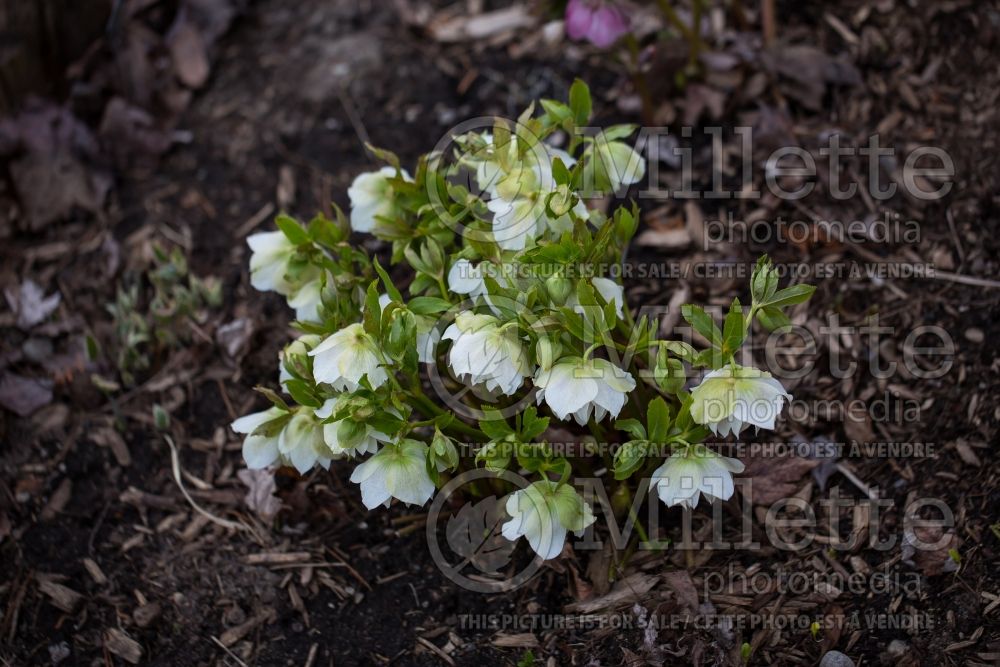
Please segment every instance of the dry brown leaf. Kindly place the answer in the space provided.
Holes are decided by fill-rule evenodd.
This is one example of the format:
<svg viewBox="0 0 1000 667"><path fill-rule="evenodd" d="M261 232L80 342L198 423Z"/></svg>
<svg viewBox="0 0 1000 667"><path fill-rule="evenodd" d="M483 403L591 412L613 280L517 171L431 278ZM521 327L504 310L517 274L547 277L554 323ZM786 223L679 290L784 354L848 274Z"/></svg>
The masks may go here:
<svg viewBox="0 0 1000 667"><path fill-rule="evenodd" d="M274 472L267 470L256 470L242 469L237 474L240 481L248 487L248 492L245 498L247 506L264 520L269 522L281 509L281 500L274 495L276 488Z"/></svg>
<svg viewBox="0 0 1000 667"><path fill-rule="evenodd" d="M756 505L769 505L779 500L794 495L800 486L804 476L820 463L820 459L812 460L794 456L758 456L742 459L746 467L743 475L749 479L749 484L737 487Z"/></svg>
<svg viewBox="0 0 1000 667"><path fill-rule="evenodd" d="M24 330L28 330L45 320L58 306L62 296L57 292L46 297L43 288L29 278L24 280L16 290L9 287L5 289L5 294L8 304L17 317L17 326Z"/></svg>
<svg viewBox="0 0 1000 667"><path fill-rule="evenodd" d="M0 379L0 405L23 417L28 417L42 407L52 402L52 381L42 378L27 378L11 372L5 372Z"/></svg>
<svg viewBox="0 0 1000 667"><path fill-rule="evenodd" d="M952 557L951 551L957 551L960 541L954 532L945 533L941 527L932 524L928 526L920 525L914 525L911 530L904 531L901 553L903 561L919 569L927 577L958 571L958 564Z"/></svg>
<svg viewBox="0 0 1000 667"><path fill-rule="evenodd" d="M210 66L205 41L200 31L191 23L183 17L179 17L167 36L167 45L170 51L177 77L186 86L197 89L203 86L209 78Z"/></svg>

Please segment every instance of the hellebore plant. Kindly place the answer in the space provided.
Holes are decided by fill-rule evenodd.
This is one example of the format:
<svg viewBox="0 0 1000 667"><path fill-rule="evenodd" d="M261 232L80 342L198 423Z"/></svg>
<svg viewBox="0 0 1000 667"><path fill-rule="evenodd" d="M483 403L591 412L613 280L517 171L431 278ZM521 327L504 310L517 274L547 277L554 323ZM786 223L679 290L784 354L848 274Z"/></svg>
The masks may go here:
<svg viewBox="0 0 1000 667"><path fill-rule="evenodd" d="M570 90L570 104L543 99L539 116L531 106L515 123L497 119L491 127L454 137L455 151L423 155L410 176L391 152L371 149L388 167L358 177L350 188L351 212L331 220L319 216L304 225L283 214L276 219L279 230L250 236L252 285L282 294L296 311L299 336L279 355L279 391L258 387L273 407L235 420L233 430L245 435L244 456L248 467L293 466L302 474L315 467L349 466L369 510L393 501L423 506L450 477L479 465L495 473L513 468L532 480L523 489L508 488L502 535L511 541L523 537L542 559L560 554L568 532L581 532L594 522L594 510L574 487L574 474L606 468L628 493L645 476L664 504L694 507L700 498L728 500L743 464L717 454L703 444L711 434L740 436L746 427L772 428L789 393L767 373L735 362L754 321L771 330L789 325L784 308L808 300L813 288L801 284L779 290L776 270L762 257L752 275L749 310L734 299L721 328L700 306L684 305L682 315L709 345L700 351L687 342L658 338L658 321L629 310L616 271L639 222L636 205L618 207L611 215L587 207L586 202L638 182L645 175L641 157L624 141L636 128L619 124L595 135L577 133L590 119L590 91L579 81ZM588 449L559 451L551 427L558 423L614 445L606 455ZM347 240L351 231L369 233L385 243L391 271ZM543 142L558 131L572 138L565 151Z"/></svg>

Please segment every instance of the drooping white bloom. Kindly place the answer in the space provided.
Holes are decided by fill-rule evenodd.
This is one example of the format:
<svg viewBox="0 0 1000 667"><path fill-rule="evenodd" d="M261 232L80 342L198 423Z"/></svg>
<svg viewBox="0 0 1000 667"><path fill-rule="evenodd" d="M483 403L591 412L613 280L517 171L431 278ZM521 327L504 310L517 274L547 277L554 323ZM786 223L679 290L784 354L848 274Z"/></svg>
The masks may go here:
<svg viewBox="0 0 1000 667"><path fill-rule="evenodd" d="M532 549L545 561L554 558L562 552L567 530L579 534L596 519L590 506L582 499L571 485L542 480L512 494L507 498L505 509L511 520L503 524L501 532L506 539L513 541L524 536Z"/></svg>
<svg viewBox="0 0 1000 667"><path fill-rule="evenodd" d="M741 473L744 469L744 464L739 460L719 455L703 446L692 446L687 452L670 456L652 475L651 490L655 488L661 501L668 506L681 505L693 508L698 504L701 493L710 501L714 498L728 500L734 493L733 473Z"/></svg>
<svg viewBox="0 0 1000 667"><path fill-rule="evenodd" d="M350 217L350 224L352 229L359 232L371 232L375 229L377 222L377 217L391 218L395 212L392 189L388 179L396 176L395 168L386 166L375 172L362 173L355 178L348 190L351 208ZM401 174L404 180L412 181L411 177L405 170L401 170Z"/></svg>
<svg viewBox="0 0 1000 667"><path fill-rule="evenodd" d="M456 294L468 295L473 298L486 294L487 290L483 276L482 264L476 265L464 258L460 258L453 263L448 273L447 280L449 289Z"/></svg>
<svg viewBox="0 0 1000 667"><path fill-rule="evenodd" d="M236 433L247 434L243 444L242 453L249 469L263 469L275 463L280 457L278 444L280 436L276 433L272 435L255 435L254 431L263 424L289 414L275 406L263 411L249 414L237 419L230 426Z"/></svg>
<svg viewBox="0 0 1000 667"><path fill-rule="evenodd" d="M463 312L456 317L456 321L445 330L443 338L454 342L449 353L449 363L457 376L467 376L470 384L484 384L489 391L496 390L508 395L513 394L531 373L527 355L515 327L501 324L497 318L489 315L477 315L470 312Z"/></svg>
<svg viewBox="0 0 1000 667"><path fill-rule="evenodd" d="M606 177L611 187L611 192L616 192L624 185L629 185L639 182L645 174L645 164L641 155L625 143L618 141L608 141L600 136L594 144L594 165L597 171L598 179L602 176Z"/></svg>
<svg viewBox="0 0 1000 667"><path fill-rule="evenodd" d="M392 441L389 436L377 430L369 424L355 422L348 419L323 423L323 430L324 440L327 446L334 455L345 455L351 458L358 454L374 453L378 451L379 443ZM315 411L315 416L321 420L327 420L333 415L337 407L337 398L326 400L323 406ZM390 409L393 414L400 416L395 411Z"/></svg>
<svg viewBox="0 0 1000 667"><path fill-rule="evenodd" d="M288 300L288 305L295 310L297 321L318 323L322 321L319 312L321 304L322 282L319 277L302 284Z"/></svg>
<svg viewBox="0 0 1000 667"><path fill-rule="evenodd" d="M287 278L288 264L297 249L281 231L256 233L247 238L247 242L252 252L250 260L251 283L254 288L260 291L275 291L286 296L294 287Z"/></svg>
<svg viewBox="0 0 1000 667"><path fill-rule="evenodd" d="M380 386L388 380L388 374L379 359L378 348L364 330L360 323L354 323L329 336L308 353L314 358L313 376L316 381L330 384L337 391L354 391L358 389L360 381L365 375L373 388Z"/></svg>
<svg viewBox="0 0 1000 667"><path fill-rule="evenodd" d="M772 429L785 401L791 401L792 396L786 392L783 386L767 372L755 368L729 365L707 373L702 382L692 390L691 414L696 423L707 425L717 436L725 436L731 433L738 436L747 425L753 425L758 428Z"/></svg>
<svg viewBox="0 0 1000 667"><path fill-rule="evenodd" d="M399 442L387 444L373 456L356 467L351 476L351 481L360 484L363 504L370 510L380 505L388 506L392 497L408 504L423 505L433 495L435 487L427 471L426 463L428 450L427 444L411 439L404 439Z"/></svg>
<svg viewBox="0 0 1000 667"><path fill-rule="evenodd" d="M603 297L606 302L614 304L618 318L621 319L624 317L624 294L623 287L610 278L595 277L590 280L595 290ZM567 297L566 305L574 308L574 310L582 315L586 314L586 309L580 303L575 290Z"/></svg>
<svg viewBox="0 0 1000 667"><path fill-rule="evenodd" d="M503 250L523 250L549 228L557 234L573 230L572 218L568 212L553 219L546 208L546 198L557 188L552 169L553 158L558 157L567 168L572 168L576 161L567 152L539 143L532 145L519 156L517 149L519 142L513 139L509 144L509 154L505 163L498 160L491 135L483 135L486 142L485 156L476 156L477 180L481 189L491 195L486 207L493 213L492 229L494 240ZM580 218L587 218L587 210L582 201L577 201L571 211Z"/></svg>
<svg viewBox="0 0 1000 667"><path fill-rule="evenodd" d="M499 247L505 250L522 250L528 245L529 241L533 243L540 233L545 212L544 203L536 199L524 197L509 200L501 197L496 197L487 202L487 208L494 214L492 228L494 239Z"/></svg>
<svg viewBox="0 0 1000 667"><path fill-rule="evenodd" d="M540 370L535 379L535 384L539 390L536 398L538 403L544 401L559 419L567 420L571 414L579 425L586 425L592 414L598 423L608 414L617 418L626 400L626 395L635 388L636 384L630 373L603 359L584 360L578 357L568 357L560 360L547 370Z"/></svg>
<svg viewBox="0 0 1000 667"><path fill-rule="evenodd" d="M315 416L312 409L301 406L280 433L278 441L278 448L283 460L296 468L300 474L304 474L317 464L328 469L333 455L324 441L322 425Z"/></svg>

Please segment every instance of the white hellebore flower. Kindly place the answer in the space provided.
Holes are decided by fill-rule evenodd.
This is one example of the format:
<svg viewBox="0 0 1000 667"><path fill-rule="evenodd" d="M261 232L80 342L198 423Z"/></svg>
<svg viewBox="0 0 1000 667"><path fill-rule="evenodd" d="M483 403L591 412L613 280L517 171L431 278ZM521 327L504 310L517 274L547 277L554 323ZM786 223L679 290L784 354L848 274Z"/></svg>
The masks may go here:
<svg viewBox="0 0 1000 667"><path fill-rule="evenodd" d="M773 429L778 415L785 400L791 401L792 396L786 392L781 383L765 371L753 367L727 366L706 374L702 382L692 390L691 414L696 423L707 425L717 435L723 437L731 433L737 436L749 423L758 428Z"/></svg>
<svg viewBox="0 0 1000 667"><path fill-rule="evenodd" d="M543 479L507 497L505 508L511 520L503 524L501 530L503 537L513 542L524 536L533 550L545 561L554 558L562 552L567 530L579 534L596 519L590 506L582 499L572 486Z"/></svg>
<svg viewBox="0 0 1000 667"><path fill-rule="evenodd" d="M393 193L388 179L396 177L396 168L386 166L375 172L362 173L355 178L348 190L351 208L350 217L350 224L352 229L359 232L371 232L375 229L378 217L392 218L394 211ZM411 177L405 170L401 170L401 174L404 180L412 181Z"/></svg>
<svg viewBox="0 0 1000 667"><path fill-rule="evenodd" d="M614 305L619 319L624 319L624 294L623 287L611 279L607 278L595 277L590 280L595 290L602 296L605 301ZM575 291L572 291L567 299L566 305L574 308L574 310L582 315L586 312L584 307L580 305L578 297Z"/></svg>
<svg viewBox="0 0 1000 667"><path fill-rule="evenodd" d="M484 384L489 391L499 390L503 394L512 395L531 373L527 356L515 326L501 325L498 319L489 315L464 312L456 316L456 321L445 330L442 338L454 341L449 354L449 365L458 376L469 376L470 384Z"/></svg>
<svg viewBox="0 0 1000 667"><path fill-rule="evenodd" d="M378 451L380 442L390 442L391 438L368 424L355 422L350 419L339 420L323 424L323 432L326 445L334 455L346 455L351 458L358 454L374 453ZM327 420L333 415L337 407L337 399L328 399L323 406L315 411L315 416L321 420ZM400 416L394 410L390 409L395 415Z"/></svg>
<svg viewBox="0 0 1000 667"><path fill-rule="evenodd" d="M276 407L272 407L263 411L249 414L237 419L232 423L231 427L236 433L247 434L243 444L242 453L249 469L263 469L275 463L280 457L278 445L279 437L278 433L267 435L255 435L254 430L266 423L287 415L286 411Z"/></svg>
<svg viewBox="0 0 1000 667"><path fill-rule="evenodd" d="M653 473L651 490L655 488L661 501L667 506L682 505L693 509L698 503L701 493L710 501L714 498L728 500L734 493L733 473L741 473L744 469L744 464L736 459L722 456L702 446L693 446L685 453L672 455Z"/></svg>
<svg viewBox="0 0 1000 667"><path fill-rule="evenodd" d="M618 141L608 141L600 136L594 144L594 157L598 174L606 176L610 184L612 192L616 192L624 185L629 185L639 182L645 174L645 166L642 156L625 143Z"/></svg>
<svg viewBox="0 0 1000 667"><path fill-rule="evenodd" d="M289 294L294 287L288 280L286 276L289 261L296 250L296 246L289 241L282 231L256 233L247 238L247 242L252 252L250 260L251 283L254 288L260 291L275 291L283 295Z"/></svg>
<svg viewBox="0 0 1000 667"><path fill-rule="evenodd" d="M333 457L332 453L326 445L324 440L322 424L317 420L312 409L303 406L298 408L295 414L282 430L278 439L278 447L282 460L292 465L300 474L304 474L317 464L324 468L328 468Z"/></svg>
<svg viewBox="0 0 1000 667"><path fill-rule="evenodd" d="M363 504L370 510L380 505L388 506L392 497L408 504L423 505L434 494L435 486L428 473L426 464L428 449L426 444L410 439L405 439L397 443L387 444L373 456L357 466L351 476L350 481L360 484Z"/></svg>
<svg viewBox="0 0 1000 667"><path fill-rule="evenodd" d="M360 323L354 323L329 336L308 353L314 358L313 376L316 381L330 384L337 391L354 391L358 389L361 378L367 376L372 387L376 388L388 381L388 374L380 364L378 349L364 330Z"/></svg>
<svg viewBox="0 0 1000 667"><path fill-rule="evenodd" d="M322 321L319 311L321 305L322 281L318 277L305 283L294 292L288 299L288 305L295 310L297 321L318 323Z"/></svg>
<svg viewBox="0 0 1000 667"><path fill-rule="evenodd" d="M636 384L630 373L603 359L584 360L578 357L562 358L550 368L539 372L535 379L535 384L539 389L537 396L537 403L544 401L559 419L567 420L571 414L578 424L586 425L592 414L598 423L608 414L617 418L626 400L626 394L634 389Z"/></svg>
<svg viewBox="0 0 1000 667"><path fill-rule="evenodd" d="M487 290L483 276L482 264L474 265L468 259L460 258L454 262L449 270L447 278L448 288L456 294L468 295L473 298L487 294Z"/></svg>

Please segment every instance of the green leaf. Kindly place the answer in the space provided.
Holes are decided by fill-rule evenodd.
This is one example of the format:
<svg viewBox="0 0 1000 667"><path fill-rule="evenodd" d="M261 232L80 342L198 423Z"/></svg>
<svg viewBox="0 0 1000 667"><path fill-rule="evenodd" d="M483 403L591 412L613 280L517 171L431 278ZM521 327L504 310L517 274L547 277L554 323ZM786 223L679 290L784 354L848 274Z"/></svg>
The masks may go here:
<svg viewBox="0 0 1000 667"><path fill-rule="evenodd" d="M778 307L783 307L802 303L808 300L816 290L815 286L804 284L797 284L775 292L771 298L761 306Z"/></svg>
<svg viewBox="0 0 1000 667"><path fill-rule="evenodd" d="M309 384L302 380L293 378L285 381L284 386L289 395L299 404L314 408L320 407L323 402L314 392L313 388Z"/></svg>
<svg viewBox="0 0 1000 667"><path fill-rule="evenodd" d="M662 397L657 397L649 403L647 410L647 429L650 441L658 444L663 443L666 438L670 424L671 418L671 414L670 409Z"/></svg>
<svg viewBox="0 0 1000 667"><path fill-rule="evenodd" d="M374 267L382 282L387 294L389 295L392 300L401 303L405 303L402 298L401 294L394 284L389 276L378 261L378 259L373 257L372 261Z"/></svg>
<svg viewBox="0 0 1000 667"><path fill-rule="evenodd" d="M399 171L400 168L400 161L397 155L390 151L376 147L366 141L365 145L368 150L378 159L388 164Z"/></svg>
<svg viewBox="0 0 1000 667"><path fill-rule="evenodd" d="M535 406L528 406L525 410L521 417L521 422L520 437L525 441L529 441L533 440L544 432L548 427L550 421L550 417L539 417Z"/></svg>
<svg viewBox="0 0 1000 667"><path fill-rule="evenodd" d="M691 304L684 304L681 309L682 316L695 330L703 336L714 346L721 347L723 342L723 337L722 333L709 314L704 311L701 307Z"/></svg>
<svg viewBox="0 0 1000 667"><path fill-rule="evenodd" d="M273 405L285 411L289 410L288 406L282 398L274 391L269 388L262 386L257 386L253 388L271 401Z"/></svg>
<svg viewBox="0 0 1000 667"><path fill-rule="evenodd" d="M407 308L416 315L432 315L447 311L452 305L449 301L436 297L416 297L407 302Z"/></svg>
<svg viewBox="0 0 1000 667"><path fill-rule="evenodd" d="M557 185L561 185L568 184L570 179L570 175L569 171L561 158L555 157L552 161L552 175Z"/></svg>
<svg viewBox="0 0 1000 667"><path fill-rule="evenodd" d="M307 231L293 218L285 214L279 214L275 219L276 224L290 242L295 245L302 245L310 242L310 237Z"/></svg>
<svg viewBox="0 0 1000 667"><path fill-rule="evenodd" d="M636 124L619 124L603 129L602 132L606 141L613 141L626 138L633 134L638 127Z"/></svg>
<svg viewBox="0 0 1000 667"><path fill-rule="evenodd" d="M770 259L766 254L759 258L756 266L751 278L751 292L754 304L764 304L771 298L777 289L778 281L778 274L773 268Z"/></svg>
<svg viewBox="0 0 1000 667"><path fill-rule="evenodd" d="M768 306L760 309L756 315L757 319L763 327L769 331L778 331L791 326L792 322L780 309Z"/></svg>
<svg viewBox="0 0 1000 667"><path fill-rule="evenodd" d="M508 436L514 434L514 431L500 414L497 410L485 410L486 419L479 421L480 429L492 440L503 440Z"/></svg>
<svg viewBox="0 0 1000 667"><path fill-rule="evenodd" d="M513 445L509 442L492 442L485 445L478 450L476 454L476 463L483 463L488 470L495 472L507 469L513 453Z"/></svg>
<svg viewBox="0 0 1000 667"><path fill-rule="evenodd" d="M377 287L379 281L373 280L370 284L366 292L365 301L365 306L363 316L363 325L366 332L376 337L380 335L381 319L381 307L379 301L379 295Z"/></svg>
<svg viewBox="0 0 1000 667"><path fill-rule="evenodd" d="M631 419L622 419L615 421L614 425L617 430L626 432L633 436L637 440L647 440L647 435L645 427L640 420L629 418Z"/></svg>
<svg viewBox="0 0 1000 667"><path fill-rule="evenodd" d="M270 438L276 437L293 417L293 413L286 413L274 419L259 425L250 435L259 436Z"/></svg>
<svg viewBox="0 0 1000 667"><path fill-rule="evenodd" d="M573 114L575 124L579 127L586 126L589 122L592 110L592 102L589 87L580 79L576 79L570 88L569 95L570 108Z"/></svg>
<svg viewBox="0 0 1000 667"><path fill-rule="evenodd" d="M739 349L743 342L745 335L745 322L741 305L738 298L733 300L729 311L724 322L722 351L724 355L729 355L734 353Z"/></svg>
<svg viewBox="0 0 1000 667"><path fill-rule="evenodd" d="M645 460L647 453L647 443L643 440L637 440L624 443L614 454L613 469L615 480L621 480L626 479L642 466Z"/></svg>

